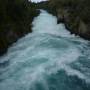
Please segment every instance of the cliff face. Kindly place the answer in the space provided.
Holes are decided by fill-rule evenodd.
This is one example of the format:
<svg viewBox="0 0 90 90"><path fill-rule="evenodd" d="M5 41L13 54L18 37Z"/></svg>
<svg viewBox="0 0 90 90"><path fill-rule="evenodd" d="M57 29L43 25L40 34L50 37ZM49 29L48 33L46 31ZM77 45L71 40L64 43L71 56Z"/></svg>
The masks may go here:
<svg viewBox="0 0 90 90"><path fill-rule="evenodd" d="M90 40L90 0L50 0L49 4L54 10L55 8L56 15L57 13L58 23L63 22L65 23L67 29L71 31L71 33L76 33L74 34L79 35L84 38Z"/></svg>
<svg viewBox="0 0 90 90"><path fill-rule="evenodd" d="M0 0L0 55L1 55L6 52L8 47L14 42L18 40L18 38L22 37L23 36L29 32L32 32L31 27L33 25L31 25L33 18L39 14L39 10L38 12L33 6L32 3L28 2L28 0Z"/></svg>

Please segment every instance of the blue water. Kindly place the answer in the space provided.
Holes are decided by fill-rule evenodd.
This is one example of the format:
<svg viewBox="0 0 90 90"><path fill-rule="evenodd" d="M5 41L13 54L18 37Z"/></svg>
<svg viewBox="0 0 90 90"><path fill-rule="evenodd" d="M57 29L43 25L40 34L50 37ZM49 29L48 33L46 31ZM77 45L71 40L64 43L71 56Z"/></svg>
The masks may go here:
<svg viewBox="0 0 90 90"><path fill-rule="evenodd" d="M17 42L10 47L6 55L0 57L0 90L90 90L90 42L82 39L78 36L71 35L65 28L66 27L62 24L57 24L57 21L56 17L51 15L45 11L42 10L40 15L34 19L33 24L32 22L33 28L33 33L31 33L22 38Z"/></svg>

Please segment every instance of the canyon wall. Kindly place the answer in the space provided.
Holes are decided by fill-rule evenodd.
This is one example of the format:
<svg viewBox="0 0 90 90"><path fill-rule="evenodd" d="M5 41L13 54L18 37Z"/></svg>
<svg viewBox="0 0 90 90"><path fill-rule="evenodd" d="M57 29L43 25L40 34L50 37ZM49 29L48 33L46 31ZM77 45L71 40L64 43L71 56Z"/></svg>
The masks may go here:
<svg viewBox="0 0 90 90"><path fill-rule="evenodd" d="M80 36L84 38L85 39L86 39L90 40L90 0L50 0L49 5L50 7L54 9L57 15L58 21L58 23L63 22L64 22L66 27L70 32Z"/></svg>

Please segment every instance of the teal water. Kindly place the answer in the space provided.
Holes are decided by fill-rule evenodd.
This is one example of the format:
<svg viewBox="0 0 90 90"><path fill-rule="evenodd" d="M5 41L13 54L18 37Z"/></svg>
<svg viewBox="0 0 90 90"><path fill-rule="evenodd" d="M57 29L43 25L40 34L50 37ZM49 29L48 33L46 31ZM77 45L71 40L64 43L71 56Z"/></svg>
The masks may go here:
<svg viewBox="0 0 90 90"><path fill-rule="evenodd" d="M10 47L7 53L7 54L2 57L0 57L0 90L90 90L90 42L82 39L78 36L71 35L65 28L66 27L62 24L57 24L57 18L42 10L40 15L34 19L33 23L33 33L31 34L29 34L24 37Z"/></svg>

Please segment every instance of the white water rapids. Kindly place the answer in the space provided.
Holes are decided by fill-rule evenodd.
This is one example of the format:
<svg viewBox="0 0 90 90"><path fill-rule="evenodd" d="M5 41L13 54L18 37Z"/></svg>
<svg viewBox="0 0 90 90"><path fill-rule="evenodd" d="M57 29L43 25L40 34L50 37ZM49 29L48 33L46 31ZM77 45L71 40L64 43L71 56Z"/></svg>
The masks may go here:
<svg viewBox="0 0 90 90"><path fill-rule="evenodd" d="M57 20L55 16L53 16L45 11L41 10L41 14L37 17L34 20L32 24L33 24L33 33L31 33L22 38L17 42L10 47L7 54L2 57L0 57L0 90L66 90L88 90L90 89L89 85L90 81L90 45L89 41L86 41L80 38L81 37L76 37L66 30L64 25L62 24L57 24ZM79 83L77 84L75 80L78 80ZM71 83L71 87L70 85Z"/></svg>

